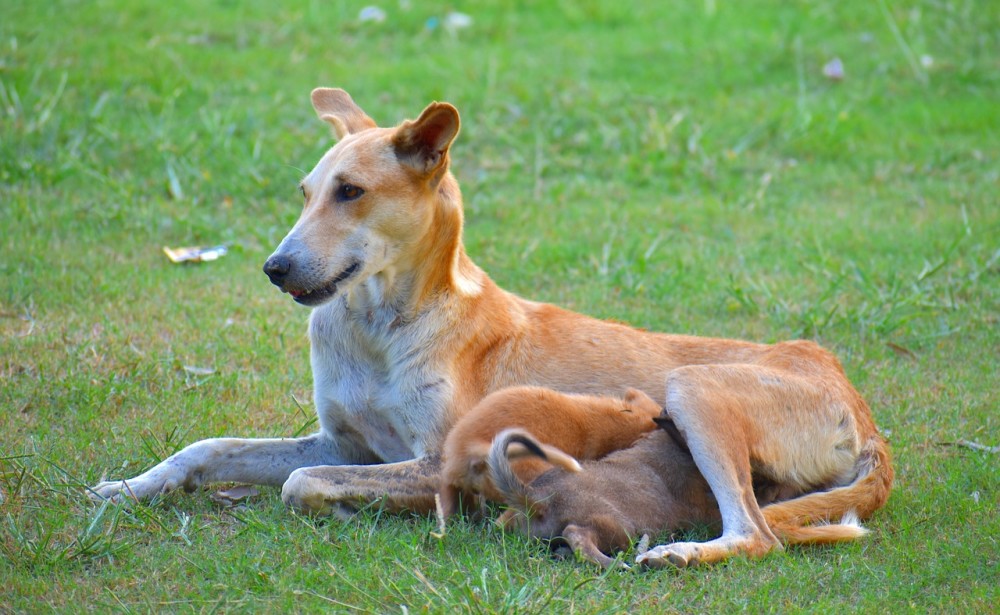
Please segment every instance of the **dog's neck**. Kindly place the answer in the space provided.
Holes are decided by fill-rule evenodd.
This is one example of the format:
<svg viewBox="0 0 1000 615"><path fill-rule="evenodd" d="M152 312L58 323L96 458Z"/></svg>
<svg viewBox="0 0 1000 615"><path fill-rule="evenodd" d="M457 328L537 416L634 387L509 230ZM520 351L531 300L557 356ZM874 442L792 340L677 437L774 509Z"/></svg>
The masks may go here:
<svg viewBox="0 0 1000 615"><path fill-rule="evenodd" d="M432 216L424 235L412 244L412 249L405 251L393 263L349 291L345 302L348 310L374 324L392 313L394 319L411 320L444 295L463 297L475 296L482 291L485 275L466 255L462 241L463 217L461 196L457 182L450 172L445 175L427 206L431 208ZM376 318L380 312L383 318Z"/></svg>

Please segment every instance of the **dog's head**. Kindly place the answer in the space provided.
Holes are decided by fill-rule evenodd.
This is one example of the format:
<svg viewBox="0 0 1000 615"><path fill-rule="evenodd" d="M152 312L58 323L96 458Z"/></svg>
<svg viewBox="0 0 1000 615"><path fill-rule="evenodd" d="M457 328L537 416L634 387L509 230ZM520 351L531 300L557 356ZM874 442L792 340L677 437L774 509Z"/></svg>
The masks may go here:
<svg viewBox="0 0 1000 615"><path fill-rule="evenodd" d="M428 232L434 220L434 202L443 181L454 182L449 173L449 147L459 131L459 112L448 103L431 103L416 120L407 121L394 128L381 128L341 89L318 88L312 92L312 105L321 119L331 125L339 142L329 150L299 185L306 202L300 218L263 266L271 281L302 305L317 306L375 275L384 274L391 280L396 273L413 269L413 260L421 258L415 241Z"/></svg>

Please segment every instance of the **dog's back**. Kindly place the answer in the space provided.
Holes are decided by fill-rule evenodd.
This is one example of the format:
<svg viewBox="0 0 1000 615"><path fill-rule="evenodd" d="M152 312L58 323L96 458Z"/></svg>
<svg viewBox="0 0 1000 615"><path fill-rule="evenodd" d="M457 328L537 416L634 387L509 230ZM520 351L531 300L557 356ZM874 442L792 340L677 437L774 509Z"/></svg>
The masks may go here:
<svg viewBox="0 0 1000 615"><path fill-rule="evenodd" d="M505 428L518 427L537 435L541 446L554 446L546 460L533 455L515 455L514 470L522 480L529 482L554 464L569 470L576 462L572 458L595 459L631 445L643 434L657 428L654 420L661 412L659 405L644 393L630 389L623 399L611 397L566 394L539 387L524 386L504 389L488 396L465 415L448 434L443 448L444 464L440 489L443 511L447 517L456 511L460 493L479 494L494 501L500 497L484 472L486 455L495 436Z"/></svg>

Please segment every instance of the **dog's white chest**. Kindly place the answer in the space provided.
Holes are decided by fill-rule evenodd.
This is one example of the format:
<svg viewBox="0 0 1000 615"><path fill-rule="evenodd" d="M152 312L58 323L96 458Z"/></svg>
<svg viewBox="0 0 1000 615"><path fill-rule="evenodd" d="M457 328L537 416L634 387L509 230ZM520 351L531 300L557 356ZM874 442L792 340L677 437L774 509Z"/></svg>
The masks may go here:
<svg viewBox="0 0 1000 615"><path fill-rule="evenodd" d="M422 353L420 339L410 339L406 331L386 332L374 337L368 330L358 327L337 305L314 311L310 326L315 402L321 429L336 439L344 454L360 463L400 461L417 457L436 447L443 436L443 418L452 398L452 387L449 379Z"/></svg>

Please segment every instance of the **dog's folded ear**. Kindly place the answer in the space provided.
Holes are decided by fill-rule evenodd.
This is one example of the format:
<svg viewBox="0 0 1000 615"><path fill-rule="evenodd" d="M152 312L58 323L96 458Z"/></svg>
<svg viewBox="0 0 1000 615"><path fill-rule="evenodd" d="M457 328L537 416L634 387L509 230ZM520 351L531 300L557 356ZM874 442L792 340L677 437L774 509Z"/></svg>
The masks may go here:
<svg viewBox="0 0 1000 615"><path fill-rule="evenodd" d="M451 104L435 102L427 106L417 120L405 122L398 127L393 142L397 156L401 162L424 174L432 175L434 180L440 179L441 171L447 169L448 149L459 132L460 122L458 111Z"/></svg>
<svg viewBox="0 0 1000 615"><path fill-rule="evenodd" d="M338 140L349 134L376 127L376 123L357 105L345 90L334 88L315 88L311 94L312 103L318 117L332 126Z"/></svg>

